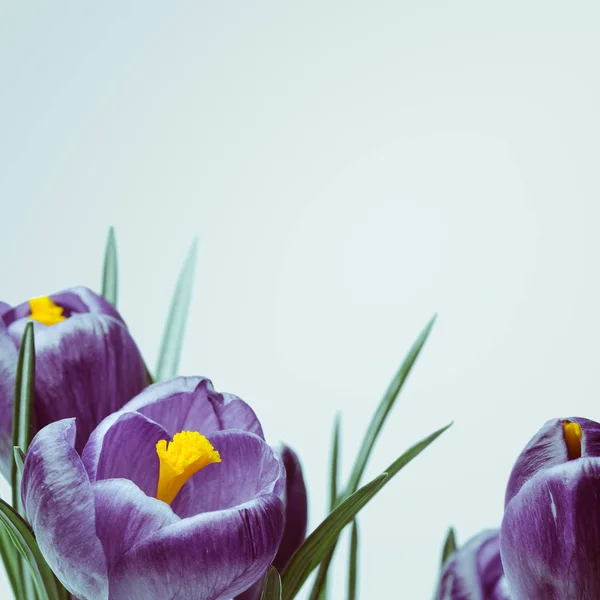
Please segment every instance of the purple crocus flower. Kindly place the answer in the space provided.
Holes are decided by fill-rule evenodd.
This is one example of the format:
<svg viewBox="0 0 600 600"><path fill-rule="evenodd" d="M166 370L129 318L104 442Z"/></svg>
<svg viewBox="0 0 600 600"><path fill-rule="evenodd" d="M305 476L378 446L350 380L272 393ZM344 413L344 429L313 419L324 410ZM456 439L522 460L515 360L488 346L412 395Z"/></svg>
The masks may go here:
<svg viewBox="0 0 600 600"><path fill-rule="evenodd" d="M527 445L515 463L507 486L505 512L501 529L501 548L502 560L512 596L516 600L558 599L563 600L597 600L600 596L600 469L600 424L588 419L574 418L549 420Z"/></svg>
<svg viewBox="0 0 600 600"><path fill-rule="evenodd" d="M436 600L507 600L512 597L509 595L500 557L499 538L499 530L485 530L472 538L462 547L457 550L445 563L436 595Z"/></svg>
<svg viewBox="0 0 600 600"><path fill-rule="evenodd" d="M264 441L261 425L251 408L235 395L217 393L208 379L196 377L178 378L150 386L116 413L106 417L91 435L81 455L75 450L76 424L71 418L48 425L35 436L26 457L21 491L26 513L42 552L54 572L71 593L82 600L227 600L240 594L260 579L279 551L284 532L286 485L284 459Z"/></svg>
<svg viewBox="0 0 600 600"><path fill-rule="evenodd" d="M36 373L34 426L37 431L51 422L68 417L77 417L76 449L81 450L90 433L103 418L121 407L145 387L145 367L140 353L119 314L110 304L87 288L78 287L40 298L36 298L13 307L0 303L0 472L8 477L12 452L12 411L18 350L26 322L33 321L35 330Z"/></svg>

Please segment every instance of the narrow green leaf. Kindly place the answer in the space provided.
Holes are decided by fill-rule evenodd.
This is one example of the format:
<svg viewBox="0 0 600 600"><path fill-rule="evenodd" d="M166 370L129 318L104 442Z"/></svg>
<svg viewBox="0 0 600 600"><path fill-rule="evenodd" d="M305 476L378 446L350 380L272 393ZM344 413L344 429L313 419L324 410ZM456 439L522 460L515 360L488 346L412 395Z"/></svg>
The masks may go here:
<svg viewBox="0 0 600 600"><path fill-rule="evenodd" d="M453 527L450 527L448 530L442 552L441 561L441 567L443 567L446 561L453 555L457 548L457 545L455 531Z"/></svg>
<svg viewBox="0 0 600 600"><path fill-rule="evenodd" d="M197 246L197 240L195 239L188 253L180 273L170 308L161 344L155 376L156 382L171 378L177 374L178 367L182 349L185 330L191 299L196 268Z"/></svg>
<svg viewBox="0 0 600 600"><path fill-rule="evenodd" d="M15 546L29 567L39 600L61 600L65 597L60 593L54 576L44 559L29 527L20 515L5 502L0 499L0 522L5 528Z"/></svg>
<svg viewBox="0 0 600 600"><path fill-rule="evenodd" d="M339 504L335 509L306 539L293 556L282 575L282 581L283 587L282 600L292 600L301 588L310 574L323 559L334 544L342 530L370 500L377 492L387 479L387 473L383 473L362 487Z"/></svg>
<svg viewBox="0 0 600 600"><path fill-rule="evenodd" d="M451 423L431 434L411 447L390 465L385 471L389 477L382 483L377 492L388 482L405 466L417 456L445 431L453 424ZM333 544L321 563L317 577L315 582L324 581L328 569L337 544L337 539Z"/></svg>
<svg viewBox="0 0 600 600"><path fill-rule="evenodd" d="M35 348L33 322L28 322L25 327L20 346L18 358L13 409L13 426L12 431L13 447L17 446L26 452L33 435L33 418L35 371ZM20 490L21 477L15 461L13 459L11 471L12 497L14 507L22 516L23 510L21 505Z"/></svg>
<svg viewBox="0 0 600 600"><path fill-rule="evenodd" d="M29 322L25 327L19 350L16 374L13 408L13 426L12 430L13 446L27 450L33 435L33 412L35 377L35 347L33 323ZM24 516L24 509L22 505L20 490L21 482L21 474L14 452L11 467L12 503L14 508L20 515ZM36 600L37 596L31 576L21 558L17 555L15 562L18 570L22 588L22 596L24 600Z"/></svg>
<svg viewBox="0 0 600 600"><path fill-rule="evenodd" d="M19 474L22 478L23 469L25 458L25 454L19 446L15 446L13 449L13 458Z"/></svg>
<svg viewBox="0 0 600 600"><path fill-rule="evenodd" d="M23 580L21 572L21 561L20 556L8 532L4 527L0 527L0 554L7 573L8 578L12 588L15 598L19 599L24 597Z"/></svg>
<svg viewBox="0 0 600 600"><path fill-rule="evenodd" d="M443 433L453 425L453 422L450 423L426 437L412 446L390 465L386 470L389 476L381 487L382 487L387 483L405 466L415 458Z"/></svg>
<svg viewBox="0 0 600 600"><path fill-rule="evenodd" d="M335 416L332 443L330 465L330 499L329 512L333 511L337 505L338 491L339 444L340 440L341 416L339 412ZM335 548L325 556L319 567L314 583L308 600L327 600L328 595L327 580L328 570L332 561Z"/></svg>
<svg viewBox="0 0 600 600"><path fill-rule="evenodd" d="M438 315L434 315L427 324L411 347L406 357L389 386L373 416L367 430L353 468L346 490L344 495L349 495L357 489L374 445L387 417L428 337Z"/></svg>
<svg viewBox="0 0 600 600"><path fill-rule="evenodd" d="M348 600L356 600L357 592L358 552L359 538L357 521L355 518L352 524L350 547L348 578Z"/></svg>
<svg viewBox="0 0 600 600"><path fill-rule="evenodd" d="M332 443L330 467L330 502L329 511L331 512L337 504L338 488L339 449L341 421L341 416L338 411L335 418Z"/></svg>
<svg viewBox="0 0 600 600"><path fill-rule="evenodd" d="M272 566L270 566L267 572L264 583L261 598L260 600L281 600L282 596L282 585L280 576L277 570Z"/></svg>
<svg viewBox="0 0 600 600"><path fill-rule="evenodd" d="M328 553L324 557L319 566L309 598L309 600L326 600L328 595L327 582L328 571L331 565L335 550L335 544Z"/></svg>
<svg viewBox="0 0 600 600"><path fill-rule="evenodd" d="M114 227L110 226L105 248L103 269L102 292L102 296L116 308L118 295L118 264L116 240Z"/></svg>

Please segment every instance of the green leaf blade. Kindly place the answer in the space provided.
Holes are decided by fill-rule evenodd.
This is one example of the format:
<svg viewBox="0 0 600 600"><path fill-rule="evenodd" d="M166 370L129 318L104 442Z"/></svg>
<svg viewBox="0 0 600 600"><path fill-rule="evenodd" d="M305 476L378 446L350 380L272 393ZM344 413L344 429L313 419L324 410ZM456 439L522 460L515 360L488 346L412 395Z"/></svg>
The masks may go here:
<svg viewBox="0 0 600 600"><path fill-rule="evenodd" d="M266 575L260 600L281 600L282 596L282 585L280 576L277 570L272 566L270 566Z"/></svg>
<svg viewBox="0 0 600 600"><path fill-rule="evenodd" d="M352 525L350 547L348 578L348 600L356 600L357 594L358 568L358 558L359 536L357 519L354 519Z"/></svg>
<svg viewBox="0 0 600 600"><path fill-rule="evenodd" d="M455 531L453 527L449 527L445 540L442 551L440 565L442 569L448 559L456 552L457 548L456 536Z"/></svg>
<svg viewBox="0 0 600 600"><path fill-rule="evenodd" d="M21 449L26 452L33 436L33 421L35 378L35 347L33 322L28 322L25 327L20 346L17 365L13 412L13 426L12 430L13 446ZM13 456L11 476L13 506L23 515L23 508L21 504L20 491L21 477Z"/></svg>
<svg viewBox="0 0 600 600"><path fill-rule="evenodd" d="M110 226L108 234L105 248L103 268L102 289L102 296L116 308L118 296L118 260L115 231L114 227Z"/></svg>
<svg viewBox="0 0 600 600"><path fill-rule="evenodd" d="M347 495L353 492L357 489L376 441L381 431L386 419L394 404L435 323L437 315L434 315L427 324L416 339L385 393L372 418L364 437L351 474L345 493Z"/></svg>
<svg viewBox="0 0 600 600"><path fill-rule="evenodd" d="M187 255L179 275L170 308L159 352L159 357L155 374L155 381L160 381L171 378L177 374L183 343L183 339L190 306L197 259L197 240L195 239Z"/></svg>
<svg viewBox="0 0 600 600"><path fill-rule="evenodd" d="M0 522L25 561L29 565L30 571L39 600L63 600L64 596L61 592L53 574L42 555L29 527L22 517L4 501L0 499Z"/></svg>
<svg viewBox="0 0 600 600"><path fill-rule="evenodd" d="M339 504L331 514L309 535L293 556L282 575L282 581L283 587L282 600L292 600L301 588L310 574L323 559L336 542L339 535L343 529L370 500L377 492L387 479L387 473L383 473L362 487Z"/></svg>

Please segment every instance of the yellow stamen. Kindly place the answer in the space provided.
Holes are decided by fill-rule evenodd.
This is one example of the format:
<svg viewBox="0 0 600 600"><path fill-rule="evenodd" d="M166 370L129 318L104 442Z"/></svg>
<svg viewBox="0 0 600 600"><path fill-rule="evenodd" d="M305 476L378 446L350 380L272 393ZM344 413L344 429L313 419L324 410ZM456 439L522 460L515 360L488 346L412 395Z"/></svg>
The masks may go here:
<svg viewBox="0 0 600 600"><path fill-rule="evenodd" d="M45 325L50 326L66 320L66 317L62 315L64 308L57 305L47 296L29 299L30 313L29 317Z"/></svg>
<svg viewBox="0 0 600 600"><path fill-rule="evenodd" d="M577 423L566 420L562 422L563 426L564 434L568 452L569 459L576 459L581 457L581 449L582 431L581 426Z"/></svg>
<svg viewBox="0 0 600 600"><path fill-rule="evenodd" d="M221 462L220 454L214 448L205 436L193 431L182 431L173 435L173 440L169 443L165 440L158 441L156 448L160 463L159 475L156 498L170 504L187 481L191 476L209 464Z"/></svg>

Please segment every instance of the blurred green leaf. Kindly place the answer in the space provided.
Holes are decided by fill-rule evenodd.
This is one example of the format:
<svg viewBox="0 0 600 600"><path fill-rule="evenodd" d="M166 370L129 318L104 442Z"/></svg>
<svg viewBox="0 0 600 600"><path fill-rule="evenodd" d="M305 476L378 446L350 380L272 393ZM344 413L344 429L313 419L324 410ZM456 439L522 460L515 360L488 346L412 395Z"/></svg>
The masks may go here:
<svg viewBox="0 0 600 600"><path fill-rule="evenodd" d="M390 465L385 471L389 477L382 483L377 492L388 482L405 466L417 456L445 431L453 424L450 423L425 438L411 447ZM330 565L337 543L335 540L321 562L315 583L325 581L327 571Z"/></svg>
<svg viewBox="0 0 600 600"><path fill-rule="evenodd" d="M339 411L335 417L332 441L330 464L330 481L329 512L333 511L337 505L338 489L339 446L340 439L341 417ZM318 572L314 581L309 600L326 600L328 595L327 588L327 578L328 570L332 561L334 549L327 554L319 566Z"/></svg>
<svg viewBox="0 0 600 600"><path fill-rule="evenodd" d="M281 600L282 596L282 587L280 575L276 569L272 566L270 566L266 575L260 600Z"/></svg>
<svg viewBox="0 0 600 600"><path fill-rule="evenodd" d="M35 377L35 347L33 322L28 322L25 327L21 340L18 357L13 407L13 426L12 430L13 448L18 447L26 450L33 436L33 420ZM21 558L17 556L15 560L22 589L21 593L24 600L36 600L37 596L31 576ZM21 474L14 453L11 467L12 505L20 515L25 516L20 494L21 480Z"/></svg>
<svg viewBox="0 0 600 600"><path fill-rule="evenodd" d="M65 597L55 579L54 575L43 558L36 541L28 525L21 516L4 501L0 499L0 521L4 526L14 544L28 566L39 600L63 600ZM22 596L16 596L20 600Z"/></svg>
<svg viewBox="0 0 600 600"><path fill-rule="evenodd" d="M28 322L25 327L19 350L17 366L13 411L13 426L12 431L13 447L18 447L26 452L33 436L33 420L35 373L35 347L33 322ZM11 476L13 507L22 515L23 511L21 504L20 491L21 477L15 461L12 460Z"/></svg>
<svg viewBox="0 0 600 600"><path fill-rule="evenodd" d="M411 347L406 357L389 386L373 416L369 425L358 454L345 492L346 496L356 490L359 484L372 450L386 419L429 335L437 317L435 314L427 324Z"/></svg>
<svg viewBox="0 0 600 600"><path fill-rule="evenodd" d="M351 495L338 505L335 509L306 539L293 556L282 575L282 581L283 587L282 600L292 600L301 588L310 574L323 559L327 553L335 543L341 531L369 501L378 491L388 477L387 473L383 473Z"/></svg>
<svg viewBox="0 0 600 600"><path fill-rule="evenodd" d="M103 269L102 292L102 296L116 308L118 293L118 264L116 240L114 227L110 226L105 248Z"/></svg>
<svg viewBox="0 0 600 600"><path fill-rule="evenodd" d="M453 425L453 422L450 423L426 437L412 446L390 465L386 470L388 477L381 487L382 487L387 483L405 466L415 458L443 433Z"/></svg>
<svg viewBox="0 0 600 600"><path fill-rule="evenodd" d="M25 593L23 587L21 568L21 560L20 555L8 532L5 527L0 527L0 555L4 564L11 587L15 598L20 599L25 597Z"/></svg>
<svg viewBox="0 0 600 600"><path fill-rule="evenodd" d="M348 600L356 600L357 590L358 549L359 541L357 518L352 523L349 559L348 582Z"/></svg>
<svg viewBox="0 0 600 600"><path fill-rule="evenodd" d="M25 454L22 449L18 446L13 446L13 459L17 468L18 474L22 477L23 470L25 458Z"/></svg>
<svg viewBox="0 0 600 600"><path fill-rule="evenodd" d="M161 344L155 376L156 382L171 378L177 374L191 299L196 268L197 248L197 240L195 239L188 253L180 273L170 308Z"/></svg>
<svg viewBox="0 0 600 600"><path fill-rule="evenodd" d="M457 548L456 537L454 528L450 527L448 530L445 541L442 551L441 562L441 567L443 567L446 561L453 555Z"/></svg>

